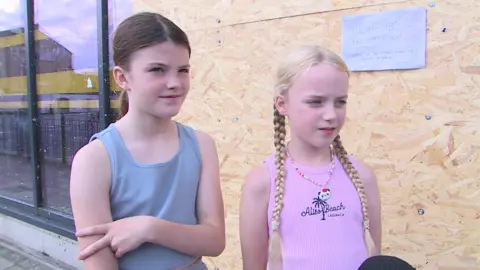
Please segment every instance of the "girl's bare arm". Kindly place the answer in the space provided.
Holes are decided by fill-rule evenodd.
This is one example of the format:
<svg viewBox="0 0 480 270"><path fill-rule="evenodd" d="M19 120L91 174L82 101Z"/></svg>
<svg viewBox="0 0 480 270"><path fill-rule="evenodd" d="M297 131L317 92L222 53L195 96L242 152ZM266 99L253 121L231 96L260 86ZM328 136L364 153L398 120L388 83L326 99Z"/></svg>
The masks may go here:
<svg viewBox="0 0 480 270"><path fill-rule="evenodd" d="M70 182L70 196L74 220L77 231L84 228L96 225L112 222L112 218L110 208L110 199L109 194L111 173L109 156L102 142L97 139L85 146L76 153L72 163ZM108 270L118 270L117 261L110 247L106 247L84 260L84 264L85 270L93 270L97 269ZM78 239L79 246L81 250L103 237L103 235L92 235L94 236L82 237Z"/></svg>
<svg viewBox="0 0 480 270"><path fill-rule="evenodd" d="M268 254L268 243L269 239L268 226L268 209L270 190L270 178L268 169L265 163L253 169L246 177L242 190L240 209L240 235L241 249L243 261L243 269L248 270L264 270L267 268Z"/></svg>
<svg viewBox="0 0 480 270"><path fill-rule="evenodd" d="M382 235L381 212L381 203L377 178L372 168L362 161L358 160L357 162L358 166L358 172L361 179L364 185L367 197L369 218L370 218L370 231L374 242L376 247L377 255L381 254L382 242Z"/></svg>

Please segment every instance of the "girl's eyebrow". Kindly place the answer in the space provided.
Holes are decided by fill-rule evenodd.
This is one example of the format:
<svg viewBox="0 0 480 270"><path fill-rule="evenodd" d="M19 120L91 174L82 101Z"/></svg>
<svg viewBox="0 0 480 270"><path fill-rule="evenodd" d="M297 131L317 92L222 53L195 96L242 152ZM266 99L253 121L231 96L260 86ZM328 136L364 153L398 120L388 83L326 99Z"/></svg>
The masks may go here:
<svg viewBox="0 0 480 270"><path fill-rule="evenodd" d="M169 67L169 65L159 62L154 62L147 64L150 66L154 66ZM185 64L187 65L183 65L178 68L190 68L190 64Z"/></svg>
<svg viewBox="0 0 480 270"><path fill-rule="evenodd" d="M306 97L310 98L324 98L327 96L317 95L310 95ZM348 95L343 95L345 96L335 97L338 99L344 99L348 98Z"/></svg>

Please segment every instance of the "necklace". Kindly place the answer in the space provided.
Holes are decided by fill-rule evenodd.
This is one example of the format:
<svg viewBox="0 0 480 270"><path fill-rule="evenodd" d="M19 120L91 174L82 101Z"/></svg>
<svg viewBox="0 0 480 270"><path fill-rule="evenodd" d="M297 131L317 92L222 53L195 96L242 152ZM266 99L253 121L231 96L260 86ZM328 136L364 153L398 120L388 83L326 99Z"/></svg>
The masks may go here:
<svg viewBox="0 0 480 270"><path fill-rule="evenodd" d="M318 183L314 181L304 173L300 170L287 150L287 154L290 158L291 163L295 170L299 176L317 186L321 188L321 190L318 194L318 198L324 201L328 200L331 196L331 192L330 189L325 188L331 179L336 165L336 162L334 156L335 156L334 152L333 147L330 147L330 154L331 162L329 166L328 176L326 180L323 184Z"/></svg>

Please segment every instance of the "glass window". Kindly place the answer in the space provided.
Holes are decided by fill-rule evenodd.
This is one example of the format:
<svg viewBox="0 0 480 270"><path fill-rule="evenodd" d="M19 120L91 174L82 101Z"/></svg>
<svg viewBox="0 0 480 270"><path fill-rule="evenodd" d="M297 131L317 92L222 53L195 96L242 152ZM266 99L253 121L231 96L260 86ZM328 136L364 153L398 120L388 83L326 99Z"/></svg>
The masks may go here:
<svg viewBox="0 0 480 270"><path fill-rule="evenodd" d="M26 95L27 91L26 78L26 60L23 21L24 12L20 0L12 0L8 1L1 1L0 6L0 170L1 174L0 181L0 195L33 204L33 175L30 148L30 140L31 134L29 125L28 108Z"/></svg>
<svg viewBox="0 0 480 270"><path fill-rule="evenodd" d="M108 0L108 5L109 9L108 13L109 17L109 37L113 38L114 31L118 25L120 23L129 16L133 15L134 1L138 6L139 2L138 0ZM121 90L115 82L113 76L112 70L114 66L113 57L113 53L110 45L110 93L111 105L113 116L113 121L117 120L119 109L119 98Z"/></svg>
<svg viewBox="0 0 480 270"><path fill-rule="evenodd" d="M97 17L96 1L35 0L35 48L37 56L37 85L40 132L40 146L43 157L42 170L44 206L60 211L71 215L71 209L69 195L69 181L71 161L74 155L81 147L85 145L93 134L99 131L98 80Z"/></svg>

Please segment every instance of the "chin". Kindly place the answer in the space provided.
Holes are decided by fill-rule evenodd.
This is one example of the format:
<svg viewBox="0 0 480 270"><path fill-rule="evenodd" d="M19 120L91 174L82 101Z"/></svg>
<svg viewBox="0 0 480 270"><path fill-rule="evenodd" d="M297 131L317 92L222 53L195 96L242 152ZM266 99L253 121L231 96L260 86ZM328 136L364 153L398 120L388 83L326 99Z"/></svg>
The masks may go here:
<svg viewBox="0 0 480 270"><path fill-rule="evenodd" d="M166 104L156 103L149 111L149 112L157 117L162 118L167 118L176 116L180 111L182 106L182 104L181 103L177 104Z"/></svg>
<svg viewBox="0 0 480 270"><path fill-rule="evenodd" d="M180 108L177 110L170 110L166 112L165 111L165 115L166 115L171 118L176 117L180 112Z"/></svg>
<svg viewBox="0 0 480 270"><path fill-rule="evenodd" d="M326 142L318 142L314 144L313 143L314 147L319 148L325 148L331 145L333 143L329 141L324 141Z"/></svg>
<svg viewBox="0 0 480 270"><path fill-rule="evenodd" d="M321 148L326 147L332 144L334 139L337 136L332 136L331 139L321 138L323 139L315 139L311 141L312 146L316 147L317 148Z"/></svg>
<svg viewBox="0 0 480 270"><path fill-rule="evenodd" d="M165 110L166 109L159 111L154 111L150 113L156 117L161 118L172 118L178 115L180 110L171 110L173 109Z"/></svg>
<svg viewBox="0 0 480 270"><path fill-rule="evenodd" d="M161 118L170 119L176 117L178 114L178 112L174 113L166 113L156 114L157 117Z"/></svg>

